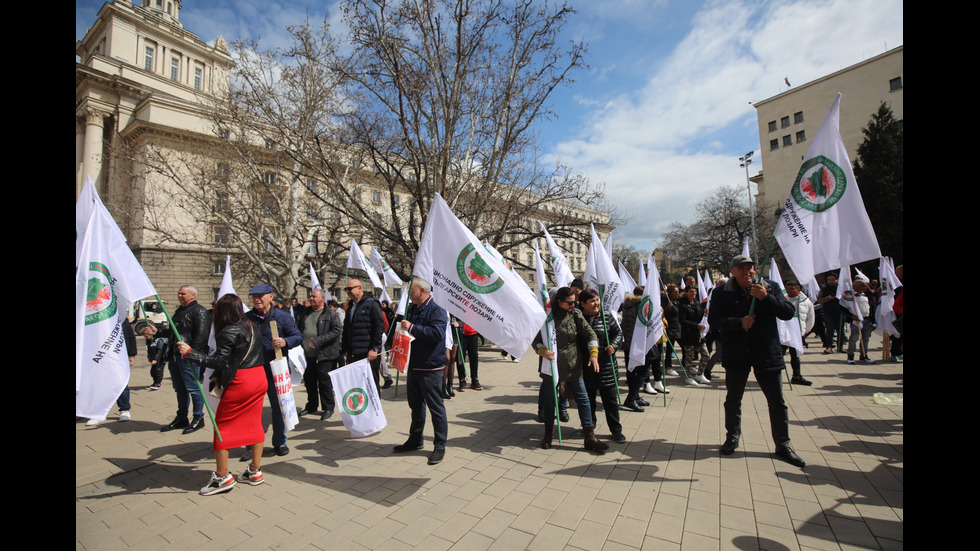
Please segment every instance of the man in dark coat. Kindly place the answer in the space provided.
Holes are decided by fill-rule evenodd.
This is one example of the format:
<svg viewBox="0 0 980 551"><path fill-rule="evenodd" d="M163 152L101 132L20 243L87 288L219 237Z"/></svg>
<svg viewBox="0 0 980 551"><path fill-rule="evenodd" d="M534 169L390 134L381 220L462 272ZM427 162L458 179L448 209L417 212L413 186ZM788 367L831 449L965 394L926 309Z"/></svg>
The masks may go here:
<svg viewBox="0 0 980 551"><path fill-rule="evenodd" d="M727 437L721 449L722 455L732 455L738 446L741 432L741 402L750 369L754 369L755 376L768 402L771 428L776 447L776 456L795 466L802 467L806 464L790 447L788 409L782 395L781 374L785 367L777 327L777 319L791 320L795 312L793 305L785 298L777 284L767 280L756 281L755 263L747 256L738 255L731 262L731 277L727 283L713 292L709 310L709 325L721 331L722 347L722 362L726 372L725 422ZM750 312L754 302L754 311Z"/></svg>
<svg viewBox="0 0 980 551"><path fill-rule="evenodd" d="M187 434L203 428L204 397L195 379L200 380L202 374L197 366L193 366L178 353L172 328L166 335L171 345L169 360L171 377L177 395L178 409L173 421L161 428L162 433L177 429L183 429L183 434ZM197 302L197 289L190 285L184 285L179 288L177 297L180 305L172 316L174 327L184 341L196 350L208 350L208 340L211 323L210 315L204 307ZM193 420L188 422L187 416L189 405L193 405Z"/></svg>
<svg viewBox="0 0 980 551"><path fill-rule="evenodd" d="M380 302L369 292L365 291L361 282L356 279L351 279L345 289L349 299L345 320L343 326L343 334L341 348L348 364L367 358L370 364L374 380L380 394L380 367L382 347L382 336L385 330L385 319L381 309Z"/></svg>

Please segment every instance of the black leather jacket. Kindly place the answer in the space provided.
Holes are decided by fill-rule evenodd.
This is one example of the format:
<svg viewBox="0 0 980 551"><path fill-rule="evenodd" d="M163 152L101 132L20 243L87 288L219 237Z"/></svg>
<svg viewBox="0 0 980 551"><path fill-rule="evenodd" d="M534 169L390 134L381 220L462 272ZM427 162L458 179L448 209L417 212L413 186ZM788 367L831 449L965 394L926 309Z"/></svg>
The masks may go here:
<svg viewBox="0 0 980 551"><path fill-rule="evenodd" d="M214 368L214 375L222 387L227 387L232 380L237 369L246 369L263 366L263 349L253 323L247 328L237 325L229 325L216 335L216 350L214 354L208 355L205 351L192 348L184 358L189 361L206 368Z"/></svg>
<svg viewBox="0 0 980 551"><path fill-rule="evenodd" d="M194 349L208 351L208 338L210 333L211 321L209 312L201 305L196 300L185 306L179 306L172 316L174 326L179 333L182 340ZM179 353L176 348L176 338L172 330L166 334L171 345L170 359L174 361Z"/></svg>

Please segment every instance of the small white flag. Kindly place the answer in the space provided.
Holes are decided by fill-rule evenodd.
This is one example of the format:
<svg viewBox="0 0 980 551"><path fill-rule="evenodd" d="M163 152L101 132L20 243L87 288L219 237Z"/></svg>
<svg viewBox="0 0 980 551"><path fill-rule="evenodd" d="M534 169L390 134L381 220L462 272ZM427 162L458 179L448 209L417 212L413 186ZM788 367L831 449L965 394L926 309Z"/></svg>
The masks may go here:
<svg viewBox="0 0 980 551"><path fill-rule="evenodd" d="M329 373L332 383L335 401L339 408L343 424L349 431L352 438L360 438L370 436L379 432L386 427L387 423L368 360L363 359L334 370Z"/></svg>

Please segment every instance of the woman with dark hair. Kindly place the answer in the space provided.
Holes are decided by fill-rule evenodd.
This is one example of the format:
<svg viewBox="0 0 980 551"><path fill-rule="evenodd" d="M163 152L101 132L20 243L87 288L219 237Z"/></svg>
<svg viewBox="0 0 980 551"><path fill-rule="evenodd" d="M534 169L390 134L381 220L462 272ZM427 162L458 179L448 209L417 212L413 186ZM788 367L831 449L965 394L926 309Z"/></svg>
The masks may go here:
<svg viewBox="0 0 980 551"><path fill-rule="evenodd" d="M702 375L706 367L709 355L705 344L701 337L702 321L704 314L704 310L698 299L698 287L689 286L677 304L679 321L681 326L681 336L680 343L683 348L683 367L686 371L686 383L692 387L711 382Z"/></svg>
<svg viewBox="0 0 980 551"><path fill-rule="evenodd" d="M251 446L252 462L238 480L254 486L265 482L260 465L265 436L261 421L263 402L268 386L263 368L263 350L260 337L254 324L245 317L241 299L229 293L218 300L214 309L213 320L216 337L216 351L210 355L203 351L195 350L182 341L177 343L178 350L187 361L213 370L209 388L218 392L221 398L215 416L216 426L222 437L220 442L215 434L213 445L216 458L216 469L207 486L201 489L201 495L212 495L230 490L238 481L228 472L229 449L244 446Z"/></svg>
<svg viewBox="0 0 980 551"><path fill-rule="evenodd" d="M587 369L583 372L585 385L589 396L593 424L597 426L596 407L597 393L601 398L607 423L613 441L621 443L626 441L620 421L617 391L617 375L611 362L616 352L622 347L623 339L621 328L610 313L603 310L598 292L594 289L587 289L580 292L579 299L586 320L598 337L600 343L605 343L605 347L600 345L598 359L600 370L596 372Z"/></svg>
<svg viewBox="0 0 980 551"><path fill-rule="evenodd" d="M555 360L563 396L575 399L585 437L584 448L598 452L608 449L608 445L597 440L594 433L594 425L590 403L583 379L583 369L590 369L597 373L600 369L598 361L598 340L595 333L582 314L575 306L576 302L573 291L567 287L561 287L552 301L552 311L555 325L557 342L554 344L557 354L540 345L537 350L538 354L548 360ZM545 436L541 445L544 449L551 449L555 417L554 383L549 376L544 376L539 397L539 405L545 425ZM588 350L588 359L582 357L581 350Z"/></svg>

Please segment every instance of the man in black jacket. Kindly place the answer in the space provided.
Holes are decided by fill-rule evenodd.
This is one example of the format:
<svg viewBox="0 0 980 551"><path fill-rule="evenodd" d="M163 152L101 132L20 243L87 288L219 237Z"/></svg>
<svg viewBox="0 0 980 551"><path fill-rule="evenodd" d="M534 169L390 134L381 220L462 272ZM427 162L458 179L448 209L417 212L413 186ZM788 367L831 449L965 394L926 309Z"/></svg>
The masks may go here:
<svg viewBox="0 0 980 551"><path fill-rule="evenodd" d="M340 317L333 309L326 308L322 289L315 289L310 296L311 308L300 320L299 328L303 335L303 346L307 361L307 367L303 377L307 393L307 405L298 413L300 416L317 412L318 404L322 404L323 412L320 419L325 420L332 416L335 405L332 385L329 372L337 368L342 328Z"/></svg>
<svg viewBox="0 0 980 551"><path fill-rule="evenodd" d="M345 289L349 298L345 321L343 327L342 351L348 364L361 359L368 358L374 378L380 394L380 365L382 346L382 335L385 329L385 322L379 301L369 293L365 291L360 281L352 278Z"/></svg>
<svg viewBox="0 0 980 551"><path fill-rule="evenodd" d="M776 456L795 466L802 467L806 464L790 447L788 409L782 395L781 374L785 367L776 319L791 320L795 313L794 307L783 295L777 284L767 280L756 281L755 263L747 256L738 255L731 262L731 279L722 287L713 292L709 310L709 325L721 332L722 345L722 362L726 372L725 426L728 434L721 450L722 455L732 455L738 446L741 432L741 402L750 369L754 369L755 376L768 402L771 428L776 447ZM754 302L754 311L750 312Z"/></svg>
<svg viewBox="0 0 980 551"><path fill-rule="evenodd" d="M204 398L195 379L200 380L201 374L199 369L194 367L179 354L175 345L171 344L169 368L172 380L177 396L178 407L175 419L169 424L161 428L162 433L181 428L186 435L203 427ZM207 351L211 323L210 316L205 308L197 302L197 289L190 285L185 285L179 288L177 296L180 305L172 316L174 327L183 341L196 350ZM193 405L193 420L189 423L187 417L189 402ZM167 335L170 343L176 343L178 339L172 337L171 332Z"/></svg>

